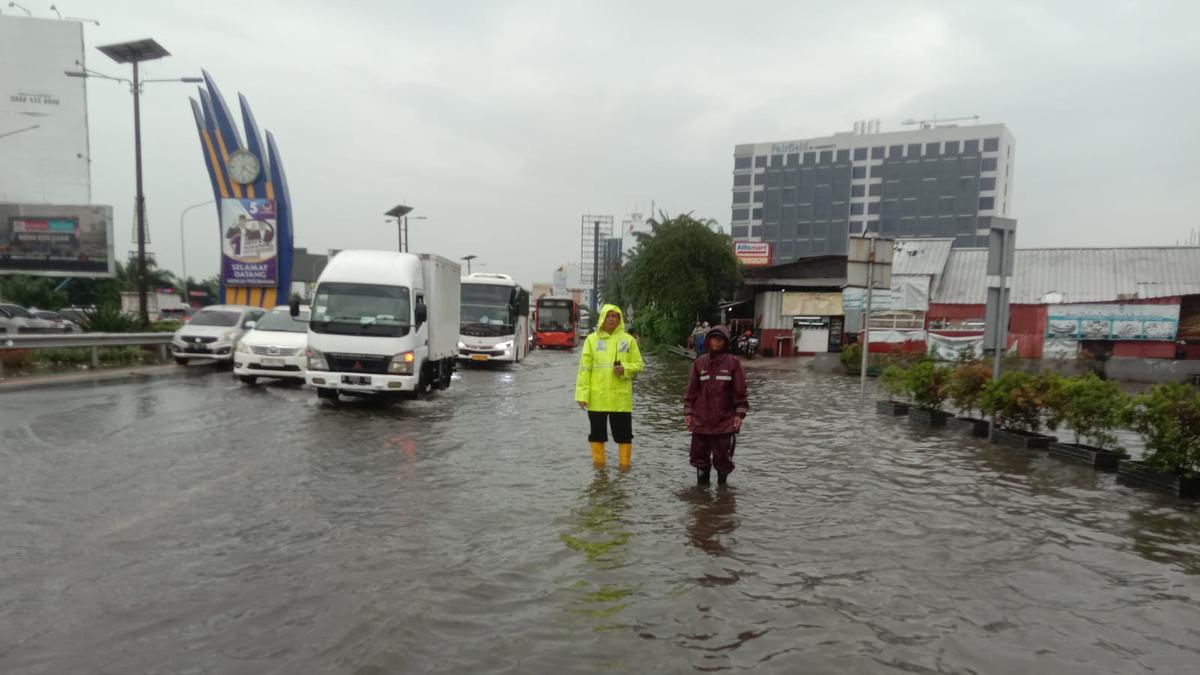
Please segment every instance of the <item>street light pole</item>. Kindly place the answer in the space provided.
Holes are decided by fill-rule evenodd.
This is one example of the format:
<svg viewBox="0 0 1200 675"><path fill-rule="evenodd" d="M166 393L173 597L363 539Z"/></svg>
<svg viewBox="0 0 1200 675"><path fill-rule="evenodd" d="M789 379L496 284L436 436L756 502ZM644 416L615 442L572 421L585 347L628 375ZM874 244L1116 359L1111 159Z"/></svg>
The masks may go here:
<svg viewBox="0 0 1200 675"><path fill-rule="evenodd" d="M183 287L183 295L182 299L186 304L188 301L188 280L186 259L185 234L184 226L186 214L195 209L215 203L212 199L201 203L194 204L183 209L180 215L180 236L181 260Z"/></svg>
<svg viewBox="0 0 1200 675"><path fill-rule="evenodd" d="M139 64L137 60L132 62L132 82L134 109L136 195L135 202L137 231L138 263L138 310L142 325L149 324L147 290L145 245L145 219L140 117L140 95Z"/></svg>
<svg viewBox="0 0 1200 675"><path fill-rule="evenodd" d="M67 71L66 75L73 77L86 77L93 76L129 83L134 99L135 166L136 180L135 213L138 253L137 269L138 311L140 321L145 325L149 320L148 309L145 247L146 243L145 200L143 186L143 172L140 115L140 99L141 87L144 82L140 77L139 63L144 61L159 59L171 54L154 40L148 38L127 42L100 46L96 48L117 63L128 63L132 65L132 81L108 76L83 68L78 71ZM202 79L194 77L154 79L145 82L173 81L198 82Z"/></svg>
<svg viewBox="0 0 1200 675"><path fill-rule="evenodd" d="M467 262L468 268L468 276L470 276L472 267L472 261L478 257L478 256L471 254L460 258Z"/></svg>

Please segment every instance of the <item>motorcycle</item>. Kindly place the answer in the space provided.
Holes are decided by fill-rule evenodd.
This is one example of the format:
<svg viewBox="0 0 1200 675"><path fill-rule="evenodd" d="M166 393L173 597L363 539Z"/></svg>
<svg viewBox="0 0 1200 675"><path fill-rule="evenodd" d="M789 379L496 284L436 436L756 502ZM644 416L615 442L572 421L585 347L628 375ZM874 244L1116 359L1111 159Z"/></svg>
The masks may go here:
<svg viewBox="0 0 1200 675"><path fill-rule="evenodd" d="M759 339L754 337L749 331L739 337L736 343L736 349L739 354L748 358L752 358L758 351L759 343Z"/></svg>

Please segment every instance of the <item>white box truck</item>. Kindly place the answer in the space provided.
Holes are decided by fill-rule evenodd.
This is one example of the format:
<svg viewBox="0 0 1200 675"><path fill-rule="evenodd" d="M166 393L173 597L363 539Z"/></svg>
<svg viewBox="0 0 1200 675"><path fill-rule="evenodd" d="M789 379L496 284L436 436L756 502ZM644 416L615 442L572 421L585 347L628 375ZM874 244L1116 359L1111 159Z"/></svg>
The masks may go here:
<svg viewBox="0 0 1200 675"><path fill-rule="evenodd" d="M457 350L460 310L460 265L437 255L347 249L336 254L321 273L312 298L308 336L306 381L322 399L336 399L339 394L358 395L393 393L421 396L450 386ZM292 309L294 316L300 311L297 303Z"/></svg>

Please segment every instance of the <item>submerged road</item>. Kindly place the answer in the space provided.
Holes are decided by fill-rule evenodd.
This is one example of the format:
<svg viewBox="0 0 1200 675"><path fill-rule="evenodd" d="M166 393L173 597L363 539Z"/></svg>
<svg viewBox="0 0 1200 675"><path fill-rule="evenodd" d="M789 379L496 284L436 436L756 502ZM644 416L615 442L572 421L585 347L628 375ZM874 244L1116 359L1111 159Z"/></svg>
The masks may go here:
<svg viewBox="0 0 1200 675"><path fill-rule="evenodd" d="M1195 506L1114 485L1112 476L858 411L854 381L755 363L748 374L752 407L729 488L695 488L679 406L687 364L653 360L638 385L633 471L593 471L585 441L586 416L573 405L574 354L538 353L517 368L463 370L449 392L419 403L318 403L313 392L290 386L243 387L221 372L144 382L0 393L0 673L92 673L506 673L750 671L769 673L1186 673L1200 661L1200 513Z"/></svg>

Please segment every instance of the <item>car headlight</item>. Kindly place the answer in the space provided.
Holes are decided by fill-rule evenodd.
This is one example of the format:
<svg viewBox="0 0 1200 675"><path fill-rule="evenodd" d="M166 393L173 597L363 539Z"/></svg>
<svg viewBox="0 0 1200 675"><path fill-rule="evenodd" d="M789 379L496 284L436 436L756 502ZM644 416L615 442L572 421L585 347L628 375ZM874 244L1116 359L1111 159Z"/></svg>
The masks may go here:
<svg viewBox="0 0 1200 675"><path fill-rule="evenodd" d="M250 349L244 341L240 341L236 346L235 351L239 353L244 353L248 354L252 351Z"/></svg>
<svg viewBox="0 0 1200 675"><path fill-rule="evenodd" d="M307 358L307 370L314 370L328 371L329 367L326 358L319 351L312 348L308 348L304 351Z"/></svg>
<svg viewBox="0 0 1200 675"><path fill-rule="evenodd" d="M392 374L410 375L413 374L413 369L415 361L415 356L413 352L405 352L394 356L389 363L388 372Z"/></svg>

